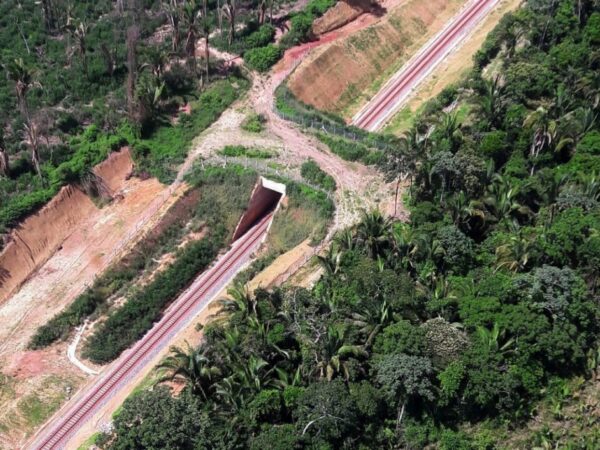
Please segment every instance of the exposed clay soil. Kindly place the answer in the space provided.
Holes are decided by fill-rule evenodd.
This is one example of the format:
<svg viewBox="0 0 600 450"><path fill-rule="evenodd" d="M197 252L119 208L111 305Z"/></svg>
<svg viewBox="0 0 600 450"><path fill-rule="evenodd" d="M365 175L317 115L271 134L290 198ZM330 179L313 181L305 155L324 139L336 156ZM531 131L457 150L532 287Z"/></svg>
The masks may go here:
<svg viewBox="0 0 600 450"><path fill-rule="evenodd" d="M367 13L377 8L378 4L369 0L348 0L338 2L334 7L327 11L325 15L319 18L313 23L312 30L314 35L319 36L331 31L338 29L354 20L364 13Z"/></svg>
<svg viewBox="0 0 600 450"><path fill-rule="evenodd" d="M45 391L52 391L53 387L68 382L70 390L75 390L85 378L68 361L66 354L66 344L59 344L42 351L27 351L26 346L36 329L69 304L100 273L142 234L143 230L152 226L153 221L182 193L182 187L172 195L167 187L152 179L143 181L136 178L124 179L131 168L131 158L117 158L113 157L98 168L98 173L110 172L107 183L115 192L115 201L100 210L82 193L65 205L64 210L79 216L68 221L64 231L66 236L62 242L58 242L58 248L23 285L20 289L0 306L0 369L11 381L13 395L0 397L0 448L18 448L34 426L27 421L27 410L21 401L40 394L43 406L58 407L66 397L43 397ZM52 233L50 217L46 217L44 222L40 222L33 230L38 233ZM28 425L14 426L15 422Z"/></svg>
<svg viewBox="0 0 600 450"><path fill-rule="evenodd" d="M455 15L464 3L462 0L406 0L388 5L382 3L382 9L388 12L372 17L370 13L361 16L369 25L360 31L352 33L316 50L300 64L289 80L289 88L302 101L323 110L339 113L349 118L378 88L390 75L416 52L421 46L444 26L451 17ZM344 34L344 27L338 31ZM351 25L356 26L355 21Z"/></svg>

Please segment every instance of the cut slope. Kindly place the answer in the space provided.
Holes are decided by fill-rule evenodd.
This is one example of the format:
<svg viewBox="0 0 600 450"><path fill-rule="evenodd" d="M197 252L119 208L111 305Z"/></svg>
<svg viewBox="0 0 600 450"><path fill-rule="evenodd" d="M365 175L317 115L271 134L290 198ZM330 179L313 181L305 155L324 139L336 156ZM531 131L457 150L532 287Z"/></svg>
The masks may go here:
<svg viewBox="0 0 600 450"><path fill-rule="evenodd" d="M289 86L292 92L302 101L320 109L350 116L388 76L406 61L458 11L463 2L459 0L409 0L398 6L390 9L384 17L369 27L343 39L337 41L316 51L314 55L301 64L289 79Z"/></svg>
<svg viewBox="0 0 600 450"><path fill-rule="evenodd" d="M84 220L97 208L86 194L74 186L64 186L52 200L37 213L29 217L12 231L9 242L0 255L0 305L36 270L56 252L67 237L72 233L74 226ZM133 164L129 150L127 148L112 154L103 162L94 168L94 172L112 192L121 189L126 176L132 172Z"/></svg>

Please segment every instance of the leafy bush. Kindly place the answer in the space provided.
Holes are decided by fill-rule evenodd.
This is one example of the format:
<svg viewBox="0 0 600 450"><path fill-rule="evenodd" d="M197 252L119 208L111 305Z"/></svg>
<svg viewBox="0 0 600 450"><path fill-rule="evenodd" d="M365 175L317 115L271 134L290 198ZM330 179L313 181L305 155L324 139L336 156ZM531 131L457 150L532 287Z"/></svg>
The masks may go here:
<svg viewBox="0 0 600 450"><path fill-rule="evenodd" d="M301 175L308 181L328 191L332 191L336 189L336 185L335 181L332 177L322 170L314 160L310 159L302 164L301 169Z"/></svg>
<svg viewBox="0 0 600 450"><path fill-rule="evenodd" d="M248 84L247 80L236 78L217 81L206 91L200 95L199 100L192 105L192 113L188 116L183 115L177 125L170 125L158 128L150 136L137 140L134 145L134 158L136 162L136 171L140 172L146 172L158 178L161 182L166 183L173 181L176 173L177 166L184 161L192 141L198 134L210 126L221 114L228 107L238 98L241 92L247 88Z"/></svg>
<svg viewBox="0 0 600 450"><path fill-rule="evenodd" d="M281 58L282 52L281 48L270 43L269 45L248 50L244 55L245 62L252 69L261 72L265 72L277 62Z"/></svg>
<svg viewBox="0 0 600 450"><path fill-rule="evenodd" d="M262 159L268 159L273 157L272 153L266 150L259 149L253 148L249 148L239 145L234 146L225 146L221 151L220 149L219 154L230 157L242 157Z"/></svg>
<svg viewBox="0 0 600 450"><path fill-rule="evenodd" d="M251 114L244 120L241 126L243 130L254 133L260 133L264 128L264 124L266 120L262 114Z"/></svg>
<svg viewBox="0 0 600 450"><path fill-rule="evenodd" d="M256 31L247 36L244 40L245 46L247 50L266 46L274 40L276 30L274 26L270 24L264 24Z"/></svg>

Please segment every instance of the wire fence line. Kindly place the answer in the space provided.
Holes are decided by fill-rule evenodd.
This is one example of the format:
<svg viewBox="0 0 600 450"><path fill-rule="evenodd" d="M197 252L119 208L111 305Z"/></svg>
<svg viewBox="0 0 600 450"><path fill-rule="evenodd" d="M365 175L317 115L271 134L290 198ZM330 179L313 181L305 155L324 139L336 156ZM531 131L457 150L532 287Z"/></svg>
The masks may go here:
<svg viewBox="0 0 600 450"><path fill-rule="evenodd" d="M291 114L281 110L277 106L277 100L273 105L273 112L283 120L295 123L305 128L324 133L336 136L359 143L368 147L373 147L383 151L390 151L394 148L390 145L377 140L371 140L361 132L351 128L344 124L312 114L305 114L298 112Z"/></svg>

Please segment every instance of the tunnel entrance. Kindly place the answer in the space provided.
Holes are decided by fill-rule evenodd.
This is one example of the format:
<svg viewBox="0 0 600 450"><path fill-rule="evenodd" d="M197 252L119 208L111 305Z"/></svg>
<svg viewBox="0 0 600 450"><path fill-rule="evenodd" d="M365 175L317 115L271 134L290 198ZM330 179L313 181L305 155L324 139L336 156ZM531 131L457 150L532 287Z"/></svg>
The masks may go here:
<svg viewBox="0 0 600 450"><path fill-rule="evenodd" d="M242 216L235 230L233 237L233 241L235 241L245 234L250 228L266 215L276 210L281 200L286 194L286 185L268 179L261 176L252 192L246 211Z"/></svg>

